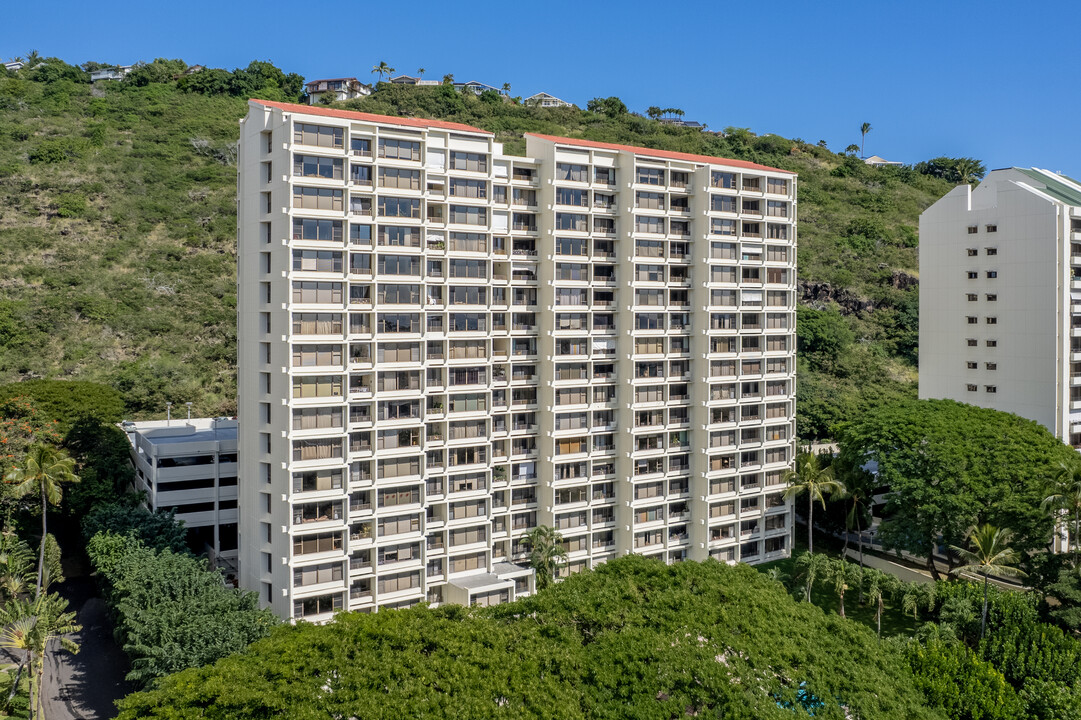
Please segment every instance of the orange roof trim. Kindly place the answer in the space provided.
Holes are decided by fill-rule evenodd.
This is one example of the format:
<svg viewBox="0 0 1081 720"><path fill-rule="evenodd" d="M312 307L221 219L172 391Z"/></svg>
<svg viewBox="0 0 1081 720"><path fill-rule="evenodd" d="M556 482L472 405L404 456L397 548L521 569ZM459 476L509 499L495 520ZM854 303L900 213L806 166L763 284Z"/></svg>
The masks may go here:
<svg viewBox="0 0 1081 720"><path fill-rule="evenodd" d="M355 120L407 127L430 128L482 134L489 136L494 136L491 132L464 124L444 121L389 116L353 111L264 100L252 98L248 102L268 107L273 107L284 111L344 119Z"/></svg>
<svg viewBox="0 0 1081 720"><path fill-rule="evenodd" d="M723 165L733 167L783 173L795 175L796 173L790 171L745 161L671 151L660 150L643 147L600 142L534 133L525 134L558 144L582 147L632 152L639 155L663 159L679 160L691 162Z"/></svg>

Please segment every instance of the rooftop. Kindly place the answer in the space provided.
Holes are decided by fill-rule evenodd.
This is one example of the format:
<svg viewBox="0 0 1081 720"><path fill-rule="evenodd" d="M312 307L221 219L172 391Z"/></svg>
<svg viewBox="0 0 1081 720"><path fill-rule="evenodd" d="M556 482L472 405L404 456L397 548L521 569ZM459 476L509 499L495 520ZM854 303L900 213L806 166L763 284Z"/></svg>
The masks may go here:
<svg viewBox="0 0 1081 720"><path fill-rule="evenodd" d="M592 141L533 133L526 133L526 135L549 141L558 144L589 148L625 151L652 158L678 160L696 163L714 164L740 168L784 173L795 175L794 172L741 160L728 159L714 156L699 155L680 152L660 150L650 148Z"/></svg>
<svg viewBox="0 0 1081 720"><path fill-rule="evenodd" d="M486 136L494 136L491 132L464 124L444 121L381 115L356 111L352 111L256 99L250 99L249 104L275 108L287 112L294 112L304 114L393 125L412 128L430 128L482 134Z"/></svg>
<svg viewBox="0 0 1081 720"><path fill-rule="evenodd" d="M230 418L193 418L189 420L180 419L130 422L120 425L127 434L136 433L153 445L162 445L191 442L237 440L238 420Z"/></svg>
<svg viewBox="0 0 1081 720"><path fill-rule="evenodd" d="M1035 168L1025 168L1015 167L1013 169L1044 185L1043 192L1053 198L1069 205L1081 206L1081 184L1067 176L1056 174L1049 171Z"/></svg>

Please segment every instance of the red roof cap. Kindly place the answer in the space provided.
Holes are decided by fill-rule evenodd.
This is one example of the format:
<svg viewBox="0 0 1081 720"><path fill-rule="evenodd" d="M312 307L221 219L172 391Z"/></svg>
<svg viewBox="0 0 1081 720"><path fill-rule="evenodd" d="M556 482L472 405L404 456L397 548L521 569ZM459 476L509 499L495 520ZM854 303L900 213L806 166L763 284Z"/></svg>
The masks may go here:
<svg viewBox="0 0 1081 720"><path fill-rule="evenodd" d="M527 135L559 144L600 149L627 151L640 155L664 159L679 160L700 163L724 165L739 168L795 174L794 172L741 160L728 159L718 157L655 149L643 147L600 142L534 133L524 133Z"/></svg>
<svg viewBox="0 0 1081 720"><path fill-rule="evenodd" d="M491 132L464 124L444 121L399 117L321 107L279 102L251 98L249 102L255 104L279 109L284 111L338 118L371 122L408 127L432 128L482 134L492 136Z"/></svg>

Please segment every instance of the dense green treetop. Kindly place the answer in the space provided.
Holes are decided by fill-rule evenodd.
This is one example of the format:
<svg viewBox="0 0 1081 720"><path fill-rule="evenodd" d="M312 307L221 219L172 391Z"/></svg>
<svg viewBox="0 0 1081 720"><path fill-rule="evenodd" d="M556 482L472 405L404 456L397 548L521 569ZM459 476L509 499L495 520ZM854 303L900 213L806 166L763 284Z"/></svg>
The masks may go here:
<svg viewBox="0 0 1081 720"><path fill-rule="evenodd" d="M878 483L890 489L880 535L885 544L925 556L938 544L962 546L967 530L976 524L987 523L1014 531L1013 547L1024 552L1048 545L1053 521L1040 507L1046 482L1059 471L1062 463L1076 462L1076 453L1039 424L1015 415L947 400L914 400L884 405L842 425L839 437L841 461L856 468L871 460L878 462Z"/></svg>
<svg viewBox="0 0 1081 720"><path fill-rule="evenodd" d="M790 718L793 705L814 700L816 718L942 718L927 706L901 651L880 645L870 630L791 599L783 587L746 566L730 567L713 561L666 566L655 560L631 555L570 578L533 598L487 609L456 607L339 615L331 625L282 626L243 653L166 678L155 689L125 698L120 717L219 718L289 717L297 719L335 717L392 718L668 718L688 716L739 718Z"/></svg>

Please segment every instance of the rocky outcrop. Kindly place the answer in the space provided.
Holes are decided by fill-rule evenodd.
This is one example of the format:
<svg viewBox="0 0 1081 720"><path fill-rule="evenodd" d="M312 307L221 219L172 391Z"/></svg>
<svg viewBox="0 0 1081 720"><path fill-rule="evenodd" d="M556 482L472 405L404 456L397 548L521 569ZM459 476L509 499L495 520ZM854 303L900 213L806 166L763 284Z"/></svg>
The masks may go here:
<svg viewBox="0 0 1081 720"><path fill-rule="evenodd" d="M813 282L799 279L797 286L799 301L803 304L821 309L830 303L835 303L840 307L842 314L854 314L858 317L875 309L874 303L869 300L861 299L846 288L836 288L827 282Z"/></svg>

